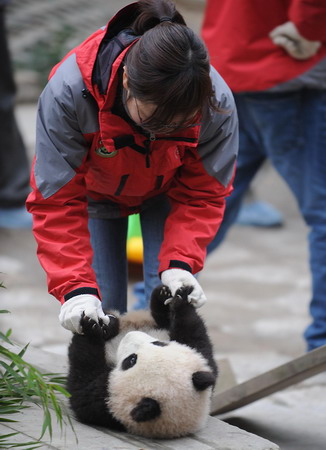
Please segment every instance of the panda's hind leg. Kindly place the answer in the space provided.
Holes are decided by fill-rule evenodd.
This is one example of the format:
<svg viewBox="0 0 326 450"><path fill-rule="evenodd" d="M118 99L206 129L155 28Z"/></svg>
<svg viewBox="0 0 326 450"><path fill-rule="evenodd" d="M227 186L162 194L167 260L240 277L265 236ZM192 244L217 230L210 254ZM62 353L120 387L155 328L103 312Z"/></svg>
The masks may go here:
<svg viewBox="0 0 326 450"><path fill-rule="evenodd" d="M170 329L170 311L169 307L165 302L172 297L170 290L167 286L161 285L154 289L152 293L151 298L150 307L152 316L159 327L165 329Z"/></svg>

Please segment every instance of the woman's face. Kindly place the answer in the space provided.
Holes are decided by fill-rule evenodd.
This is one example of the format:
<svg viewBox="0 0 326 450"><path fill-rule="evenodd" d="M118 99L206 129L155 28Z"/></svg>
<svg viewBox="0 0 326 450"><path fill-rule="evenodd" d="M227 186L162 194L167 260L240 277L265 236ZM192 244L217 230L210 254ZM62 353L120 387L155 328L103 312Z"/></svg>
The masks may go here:
<svg viewBox="0 0 326 450"><path fill-rule="evenodd" d="M142 101L130 96L126 101L127 109L128 107L128 112L130 117L136 124L140 126L152 116L156 109L156 105L149 103L142 102Z"/></svg>
<svg viewBox="0 0 326 450"><path fill-rule="evenodd" d="M152 117L155 112L157 105L149 102L145 102L130 95L128 87L128 79L126 67L124 67L123 82L123 87L126 93L125 101L124 105L130 118L134 121L133 122L142 127L147 131L157 133L157 132L167 134L174 132L179 126L180 122L184 122L184 117L177 115L174 117L172 122L168 124L156 123L156 129L151 130L146 128L146 122ZM193 114L189 119L190 123L193 118L195 118Z"/></svg>
<svg viewBox="0 0 326 450"><path fill-rule="evenodd" d="M140 126L144 122L152 116L156 109L156 105L150 103L146 103L140 100L138 100L134 97L130 95L128 87L128 80L127 69L124 65L123 82L123 87L126 91L125 102L125 107L130 117L136 124Z"/></svg>

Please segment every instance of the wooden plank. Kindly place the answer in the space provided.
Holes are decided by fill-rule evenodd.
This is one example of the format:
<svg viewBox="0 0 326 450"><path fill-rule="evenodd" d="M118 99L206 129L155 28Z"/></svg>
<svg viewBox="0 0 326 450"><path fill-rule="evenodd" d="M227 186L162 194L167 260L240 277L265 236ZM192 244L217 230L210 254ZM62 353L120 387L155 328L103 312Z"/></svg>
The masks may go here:
<svg viewBox="0 0 326 450"><path fill-rule="evenodd" d="M62 432L57 424L53 422L53 437L51 441L47 436L42 440L43 448L58 450L74 449L79 450L168 450L242 450L246 449L257 450L279 450L278 446L262 438L223 422L217 418L209 417L207 425L202 431L184 438L164 440L153 440L135 436L125 433L111 432L110 430L98 427L91 427L73 420L75 435L68 424ZM32 405L22 412L11 416L18 422L2 424L1 433L6 434L17 431L23 434L23 440L38 439L43 421L43 412L37 405ZM76 436L79 438L77 443Z"/></svg>
<svg viewBox="0 0 326 450"><path fill-rule="evenodd" d="M134 445L126 441L106 433L99 429L85 425L73 420L74 432L69 425L65 426L62 431L57 423L53 419L53 436L51 441L46 435L41 441L46 445L59 450L73 449L98 450L102 450L106 448L112 450L135 450L141 448L137 445ZM14 423L3 423L4 427L9 430L6 434L11 432L18 431L31 438L38 439L42 428L43 418L43 412L38 406L31 404L29 408L20 413L11 415L11 419L18 420Z"/></svg>
<svg viewBox="0 0 326 450"><path fill-rule="evenodd" d="M16 435L11 437L6 440L6 443L15 444L21 444L29 442L31 442L31 437L26 435L22 433L17 433ZM3 436L9 434L17 432L14 429L10 428L10 423L6 426L0 424L0 436L3 437ZM42 449L55 450L56 450L56 447L44 444L43 446L42 444ZM4 443L2 440L1 442L2 446Z"/></svg>
<svg viewBox="0 0 326 450"><path fill-rule="evenodd" d="M216 446L215 442L203 442L201 439L200 441L196 439L196 435L192 435L188 437L173 439L148 439L133 435L124 434L124 438L135 445L138 445L140 449L163 450L213 450L218 449L223 450L218 446ZM112 433L116 436L118 434ZM121 432L119 435L121 436ZM216 435L215 438L216 441Z"/></svg>
<svg viewBox="0 0 326 450"><path fill-rule="evenodd" d="M249 404L260 399L293 385L326 370L326 345L301 356L275 368L214 396L213 397L211 409L211 415L215 415L225 413Z"/></svg>
<svg viewBox="0 0 326 450"><path fill-rule="evenodd" d="M215 442L215 449L232 450L280 450L278 445L268 440L245 431L235 426L232 426L214 417L210 417L206 427L202 430L196 433L197 434L193 437L203 442Z"/></svg>
<svg viewBox="0 0 326 450"><path fill-rule="evenodd" d="M221 449L213 443L209 441L204 442L196 440L196 435L192 435L188 437L173 439L147 439L135 436L129 435L129 439L135 444L137 441L141 448L146 448L158 450L208 450Z"/></svg>

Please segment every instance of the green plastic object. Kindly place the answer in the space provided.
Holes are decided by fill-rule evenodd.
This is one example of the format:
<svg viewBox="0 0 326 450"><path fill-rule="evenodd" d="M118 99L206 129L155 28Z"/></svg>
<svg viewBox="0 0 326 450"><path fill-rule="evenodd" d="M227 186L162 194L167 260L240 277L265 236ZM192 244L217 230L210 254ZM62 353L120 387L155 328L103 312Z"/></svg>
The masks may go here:
<svg viewBox="0 0 326 450"><path fill-rule="evenodd" d="M128 221L128 230L127 239L129 239L133 237L140 237L142 236L141 231L140 218L139 214L132 214L134 215L130 215Z"/></svg>

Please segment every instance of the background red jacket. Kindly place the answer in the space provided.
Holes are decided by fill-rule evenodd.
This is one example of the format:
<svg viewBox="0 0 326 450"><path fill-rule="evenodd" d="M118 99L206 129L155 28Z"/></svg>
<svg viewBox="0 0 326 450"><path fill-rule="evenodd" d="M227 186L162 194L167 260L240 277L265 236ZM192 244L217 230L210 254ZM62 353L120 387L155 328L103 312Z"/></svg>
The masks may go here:
<svg viewBox="0 0 326 450"><path fill-rule="evenodd" d="M234 92L265 90L281 83L292 79L307 71L326 56L326 0L319 0L207 0L207 3L202 31L202 36L209 50L212 65L216 68ZM323 41L323 45L314 57L304 61L299 61L289 57L283 49L275 45L269 37L269 33L276 27L288 21L293 21L302 36L309 40Z"/></svg>

